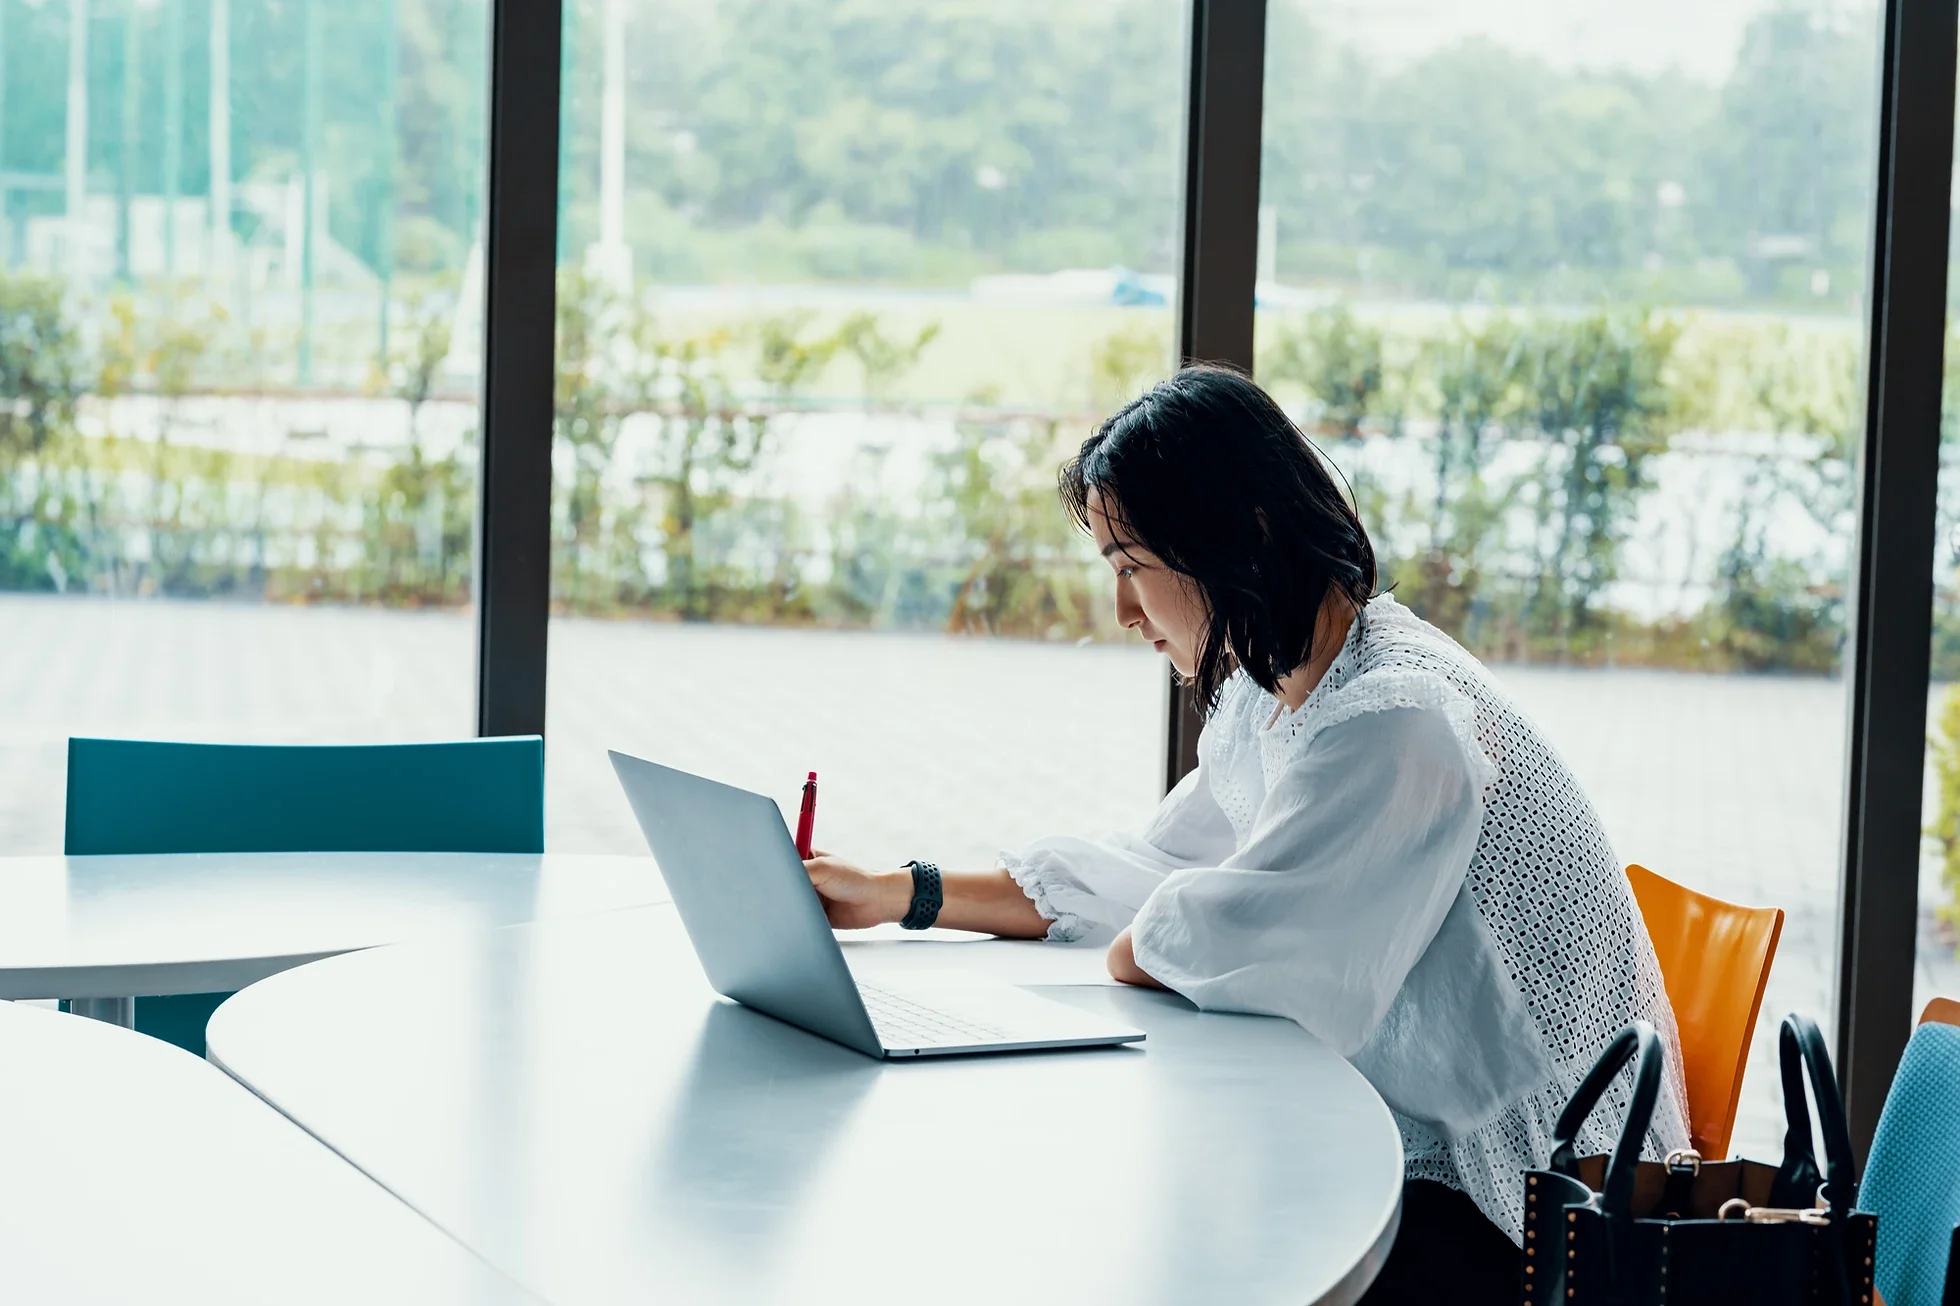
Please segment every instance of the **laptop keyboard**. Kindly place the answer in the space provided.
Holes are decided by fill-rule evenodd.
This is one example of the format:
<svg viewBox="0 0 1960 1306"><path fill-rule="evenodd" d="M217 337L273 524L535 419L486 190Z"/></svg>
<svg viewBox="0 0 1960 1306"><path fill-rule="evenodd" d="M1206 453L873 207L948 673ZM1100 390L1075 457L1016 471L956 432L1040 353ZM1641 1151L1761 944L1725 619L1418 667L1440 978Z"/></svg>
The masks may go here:
<svg viewBox="0 0 1960 1306"><path fill-rule="evenodd" d="M1008 1041L1009 1036L999 1028L963 1019L861 982L858 987L882 1045L896 1048Z"/></svg>

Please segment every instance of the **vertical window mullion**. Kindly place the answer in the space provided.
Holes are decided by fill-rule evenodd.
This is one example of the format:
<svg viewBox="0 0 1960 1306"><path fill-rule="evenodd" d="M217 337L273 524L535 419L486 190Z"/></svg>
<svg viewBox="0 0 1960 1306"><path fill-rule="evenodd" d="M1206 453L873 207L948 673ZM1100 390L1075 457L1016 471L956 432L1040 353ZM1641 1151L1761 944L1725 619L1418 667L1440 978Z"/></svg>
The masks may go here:
<svg viewBox="0 0 1960 1306"><path fill-rule="evenodd" d="M1911 1025L1933 580L1953 136L1956 20L1954 0L1887 0L1882 54L1864 431L1860 461L1856 568L1849 621L1846 798L1836 1003L1836 1053L1853 1139L1861 1153L1868 1147Z"/></svg>
<svg viewBox="0 0 1960 1306"><path fill-rule="evenodd" d="M561 0L492 0L486 161L485 278L481 455L477 520L477 722L480 735L543 734L545 721L547 628L550 586L551 471L562 22Z"/></svg>
<svg viewBox="0 0 1960 1306"><path fill-rule="evenodd" d="M1177 293L1177 346L1180 362L1222 362L1252 372L1266 26L1266 0L1191 0L1184 143L1181 262ZM1171 677L1165 776L1168 788L1195 766L1199 719L1191 695Z"/></svg>

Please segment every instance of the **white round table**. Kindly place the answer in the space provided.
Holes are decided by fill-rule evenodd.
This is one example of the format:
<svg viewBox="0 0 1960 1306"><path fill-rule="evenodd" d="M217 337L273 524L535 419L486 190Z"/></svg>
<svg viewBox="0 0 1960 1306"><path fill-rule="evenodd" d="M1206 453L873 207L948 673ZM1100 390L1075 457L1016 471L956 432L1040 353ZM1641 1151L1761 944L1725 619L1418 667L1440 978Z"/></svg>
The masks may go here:
<svg viewBox="0 0 1960 1306"><path fill-rule="evenodd" d="M215 1068L168 1044L96 1022L0 1002L0 1286L7 1306L349 1306L515 1306L537 1302Z"/></svg>
<svg viewBox="0 0 1960 1306"><path fill-rule="evenodd" d="M1109 985L1045 986L1041 992L1145 1028L1142 1047L881 1063L714 996L670 907L651 907L337 957L273 977L227 1000L209 1024L210 1058L501 1271L558 1306L645 1301L756 1306L807 1302L1085 1304L1353 1302L1377 1271L1396 1230L1403 1173L1399 1137L1386 1107L1357 1071L1298 1027L1278 1019L1202 1014L1172 995ZM1029 951L978 942L925 946L1008 977ZM861 975L904 962L896 945L851 949ZM1090 954L1061 959L1085 973Z"/></svg>
<svg viewBox="0 0 1960 1306"><path fill-rule="evenodd" d="M444 853L298 853L0 858L0 999L71 999L78 1010L127 1026L135 996L233 991L292 966L330 955L462 929L476 929L668 901L665 886L651 857Z"/></svg>

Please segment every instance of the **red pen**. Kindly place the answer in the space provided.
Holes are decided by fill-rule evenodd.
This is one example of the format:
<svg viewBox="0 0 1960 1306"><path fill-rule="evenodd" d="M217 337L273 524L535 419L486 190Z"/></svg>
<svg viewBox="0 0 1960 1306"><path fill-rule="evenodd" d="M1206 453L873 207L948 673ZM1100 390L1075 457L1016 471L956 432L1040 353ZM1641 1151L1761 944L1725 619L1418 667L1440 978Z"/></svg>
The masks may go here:
<svg viewBox="0 0 1960 1306"><path fill-rule="evenodd" d="M796 848L801 859L808 861L813 855L812 851L817 789L817 773L811 770L803 788L799 819L796 837Z"/></svg>

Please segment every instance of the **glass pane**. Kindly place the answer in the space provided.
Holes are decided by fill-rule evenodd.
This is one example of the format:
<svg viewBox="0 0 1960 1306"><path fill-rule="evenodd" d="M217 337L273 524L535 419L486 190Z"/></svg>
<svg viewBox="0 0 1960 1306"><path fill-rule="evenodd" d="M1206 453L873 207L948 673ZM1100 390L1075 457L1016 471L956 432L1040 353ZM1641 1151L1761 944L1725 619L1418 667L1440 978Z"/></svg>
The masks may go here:
<svg viewBox="0 0 1960 1306"><path fill-rule="evenodd" d="M1400 598L1476 652L1573 765L1622 858L1725 900L1781 906L1789 913L1750 1063L1734 1145L1744 1155L1778 1156L1782 1126L1772 1050L1776 1019L1797 1008L1830 1025L1842 780L1842 652L1875 104L1876 7L1769 0L1708 4L1575 0L1556 9L1488 0L1412 0L1387 7L1333 0L1276 0L1270 17L1260 251L1259 370L1349 477Z"/></svg>
<svg viewBox="0 0 1960 1306"><path fill-rule="evenodd" d="M1948 328L1945 349L1934 571L1925 803L1925 833L1918 898L1918 930L1913 1015L1916 1019L1933 997L1960 1000L1960 321L1953 310L1960 301L1960 260L1950 248Z"/></svg>
<svg viewBox="0 0 1960 1306"><path fill-rule="evenodd" d="M924 856L955 865L989 865L997 850L1043 833L1094 832L1140 822L1162 790L1164 665L1114 627L1106 568L1068 527L1054 494L1055 467L1107 409L1165 370L1170 356L1184 15L1175 0L891 6L812 0L734 0L714 5L578 0L568 4L550 684L549 841L557 849L644 849L604 755L613 746L773 795L790 811L807 770L822 775L818 844L875 865Z"/></svg>
<svg viewBox="0 0 1960 1306"><path fill-rule="evenodd" d="M469 616L476 451L482 76L486 10L482 0L373 0L231 5L225 0L0 4L0 634L0 853L60 849L65 737L74 734L262 742L343 742L465 737L473 732Z"/></svg>

